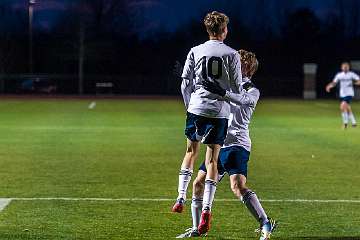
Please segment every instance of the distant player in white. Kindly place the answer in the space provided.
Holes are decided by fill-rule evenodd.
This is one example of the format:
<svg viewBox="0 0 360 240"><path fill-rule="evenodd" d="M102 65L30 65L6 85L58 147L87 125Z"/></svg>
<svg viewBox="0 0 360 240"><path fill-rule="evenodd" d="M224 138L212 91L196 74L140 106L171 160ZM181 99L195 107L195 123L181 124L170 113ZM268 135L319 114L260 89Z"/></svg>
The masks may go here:
<svg viewBox="0 0 360 240"><path fill-rule="evenodd" d="M353 97L354 97L354 84L360 86L360 77L355 73L350 70L350 64L347 62L343 62L341 65L341 69L342 71L337 74L331 83L326 86L326 91L329 92L338 84L340 85L340 101L341 99L340 107L343 123L343 127L345 130L348 126L350 120L352 125L354 127L358 126L353 113L350 105Z"/></svg>
<svg viewBox="0 0 360 240"><path fill-rule="evenodd" d="M217 95L208 91L203 87L202 82L206 80L213 82L217 82L221 87L231 92L239 92L242 80L240 58L238 52L224 44L228 31L227 26L229 19L225 14L217 12L212 12L207 14L204 20L204 24L209 35L210 40L191 49L186 60L182 76L183 80L181 88L187 113L185 134L187 138L187 146L185 155L180 169L177 200L172 209L173 212L182 212L185 203L187 190L193 170L194 163L198 157L200 146L200 141L207 145L206 156L206 161L207 174L205 184L203 210L204 225L202 231L206 232L211 215L211 208L216 188L218 176L217 164L220 149L224 142L227 132L228 120L230 113L230 107L229 103L222 99L218 99Z"/></svg>
<svg viewBox="0 0 360 240"><path fill-rule="evenodd" d="M249 134L249 124L256 105L260 95L259 91L250 80L257 69L258 63L255 54L244 50L240 50L243 78L243 90L238 94L227 92L219 86L213 83L207 82L204 83L205 88L211 92L216 93L220 99L224 99L231 102L231 113L232 117L230 121L228 132L224 145L220 151L218 171L221 177L228 173L230 180L231 188L237 198L242 201L260 225L260 229L261 235L260 240L268 239L276 226L276 222L268 218L256 194L246 186L247 174L247 162L248 164L251 148L251 140ZM201 235L197 228L200 224L200 215L202 207L202 199L206 174L205 164L203 163L200 168L197 176L193 183L193 194L191 208L193 227L189 229L183 234L180 235L176 238L183 238L200 237Z"/></svg>

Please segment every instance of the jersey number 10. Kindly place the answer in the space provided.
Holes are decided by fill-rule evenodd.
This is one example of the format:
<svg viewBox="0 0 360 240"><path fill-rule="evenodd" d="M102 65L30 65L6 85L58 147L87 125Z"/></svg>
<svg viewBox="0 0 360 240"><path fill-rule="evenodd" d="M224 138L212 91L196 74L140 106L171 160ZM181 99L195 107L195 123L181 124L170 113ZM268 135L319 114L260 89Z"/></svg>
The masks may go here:
<svg viewBox="0 0 360 240"><path fill-rule="evenodd" d="M202 59L202 76L204 80L210 78L214 80L216 79L220 79L222 76L222 66L223 62L222 58L218 57L210 57L208 61L206 61L206 57L204 56Z"/></svg>

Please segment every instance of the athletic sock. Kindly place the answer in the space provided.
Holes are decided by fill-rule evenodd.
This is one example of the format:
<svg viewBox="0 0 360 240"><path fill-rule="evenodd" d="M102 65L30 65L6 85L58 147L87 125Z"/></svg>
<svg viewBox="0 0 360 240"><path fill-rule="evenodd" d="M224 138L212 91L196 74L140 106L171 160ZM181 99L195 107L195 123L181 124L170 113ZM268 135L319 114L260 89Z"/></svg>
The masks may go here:
<svg viewBox="0 0 360 240"><path fill-rule="evenodd" d="M182 199L186 200L186 195L188 186L191 180L191 177L193 172L191 169L187 168L182 168L179 173L178 194L179 192L178 198L176 199L184 198Z"/></svg>
<svg viewBox="0 0 360 240"><path fill-rule="evenodd" d="M342 112L341 114L342 116L343 124L348 124L349 120L349 116L347 112Z"/></svg>
<svg viewBox="0 0 360 240"><path fill-rule="evenodd" d="M249 190L243 195L242 199L247 208L250 212L262 226L264 224L268 221L268 218L255 192Z"/></svg>
<svg viewBox="0 0 360 240"><path fill-rule="evenodd" d="M193 229L197 229L200 223L201 213L202 209L202 205L203 199L201 198L196 198L194 195L192 199L191 210L193 225Z"/></svg>
<svg viewBox="0 0 360 240"><path fill-rule="evenodd" d="M203 210L211 211L213 200L214 202L214 197L215 195L217 182L213 180L209 179L206 179L205 181L205 185L203 199L203 206L202 210L205 211Z"/></svg>
<svg viewBox="0 0 360 240"><path fill-rule="evenodd" d="M350 121L351 121L353 125L356 125L357 123L355 118L353 114L354 113L348 113L348 117Z"/></svg>

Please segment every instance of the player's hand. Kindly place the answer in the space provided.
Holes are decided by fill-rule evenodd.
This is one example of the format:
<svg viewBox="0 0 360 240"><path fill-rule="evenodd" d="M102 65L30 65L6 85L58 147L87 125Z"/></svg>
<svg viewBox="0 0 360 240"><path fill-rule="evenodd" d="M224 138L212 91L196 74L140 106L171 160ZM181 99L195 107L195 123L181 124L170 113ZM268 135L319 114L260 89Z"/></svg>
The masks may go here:
<svg viewBox="0 0 360 240"><path fill-rule="evenodd" d="M331 89L331 87L332 86L328 85L326 87L326 92L330 93Z"/></svg>
<svg viewBox="0 0 360 240"><path fill-rule="evenodd" d="M212 82L208 80L204 80L203 82L202 80L202 84L205 89L210 92L218 95L222 97L224 97L226 93L226 90L221 87L217 81Z"/></svg>
<svg viewBox="0 0 360 240"><path fill-rule="evenodd" d="M246 82L244 85L243 83L243 88L245 91L249 91L251 89L256 87L255 84L254 84L250 81Z"/></svg>

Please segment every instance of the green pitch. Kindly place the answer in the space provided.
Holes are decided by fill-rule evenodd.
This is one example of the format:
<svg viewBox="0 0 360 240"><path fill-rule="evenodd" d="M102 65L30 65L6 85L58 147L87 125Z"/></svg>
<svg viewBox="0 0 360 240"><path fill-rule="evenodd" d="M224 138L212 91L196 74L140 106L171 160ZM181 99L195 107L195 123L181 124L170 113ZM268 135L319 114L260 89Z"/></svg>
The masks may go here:
<svg viewBox="0 0 360 240"><path fill-rule="evenodd" d="M165 199L175 199L179 166L185 149L185 139L183 135L184 111L181 100L97 100L95 109L88 109L91 100L2 100L0 102L0 198L26 198L14 200L0 213L0 239L171 239L191 225L189 203L183 215L169 213L173 202ZM262 100L258 105L251 127L253 145L249 173L249 185L263 200L293 200L300 199L315 200L360 200L360 129L341 130L337 101ZM281 221L278 230L272 239L360 239L360 202L267 202L263 203L270 216ZM258 227L242 204L236 201L215 202L213 226L208 239L258 239L253 230ZM217 198L235 200L229 188L228 178L218 186ZM360 103L354 103L353 108L360 119ZM142 198L148 201L127 201L123 198ZM71 200L35 198L54 198L80 198ZM107 198L96 201L82 198ZM149 201L163 198L166 201Z"/></svg>

